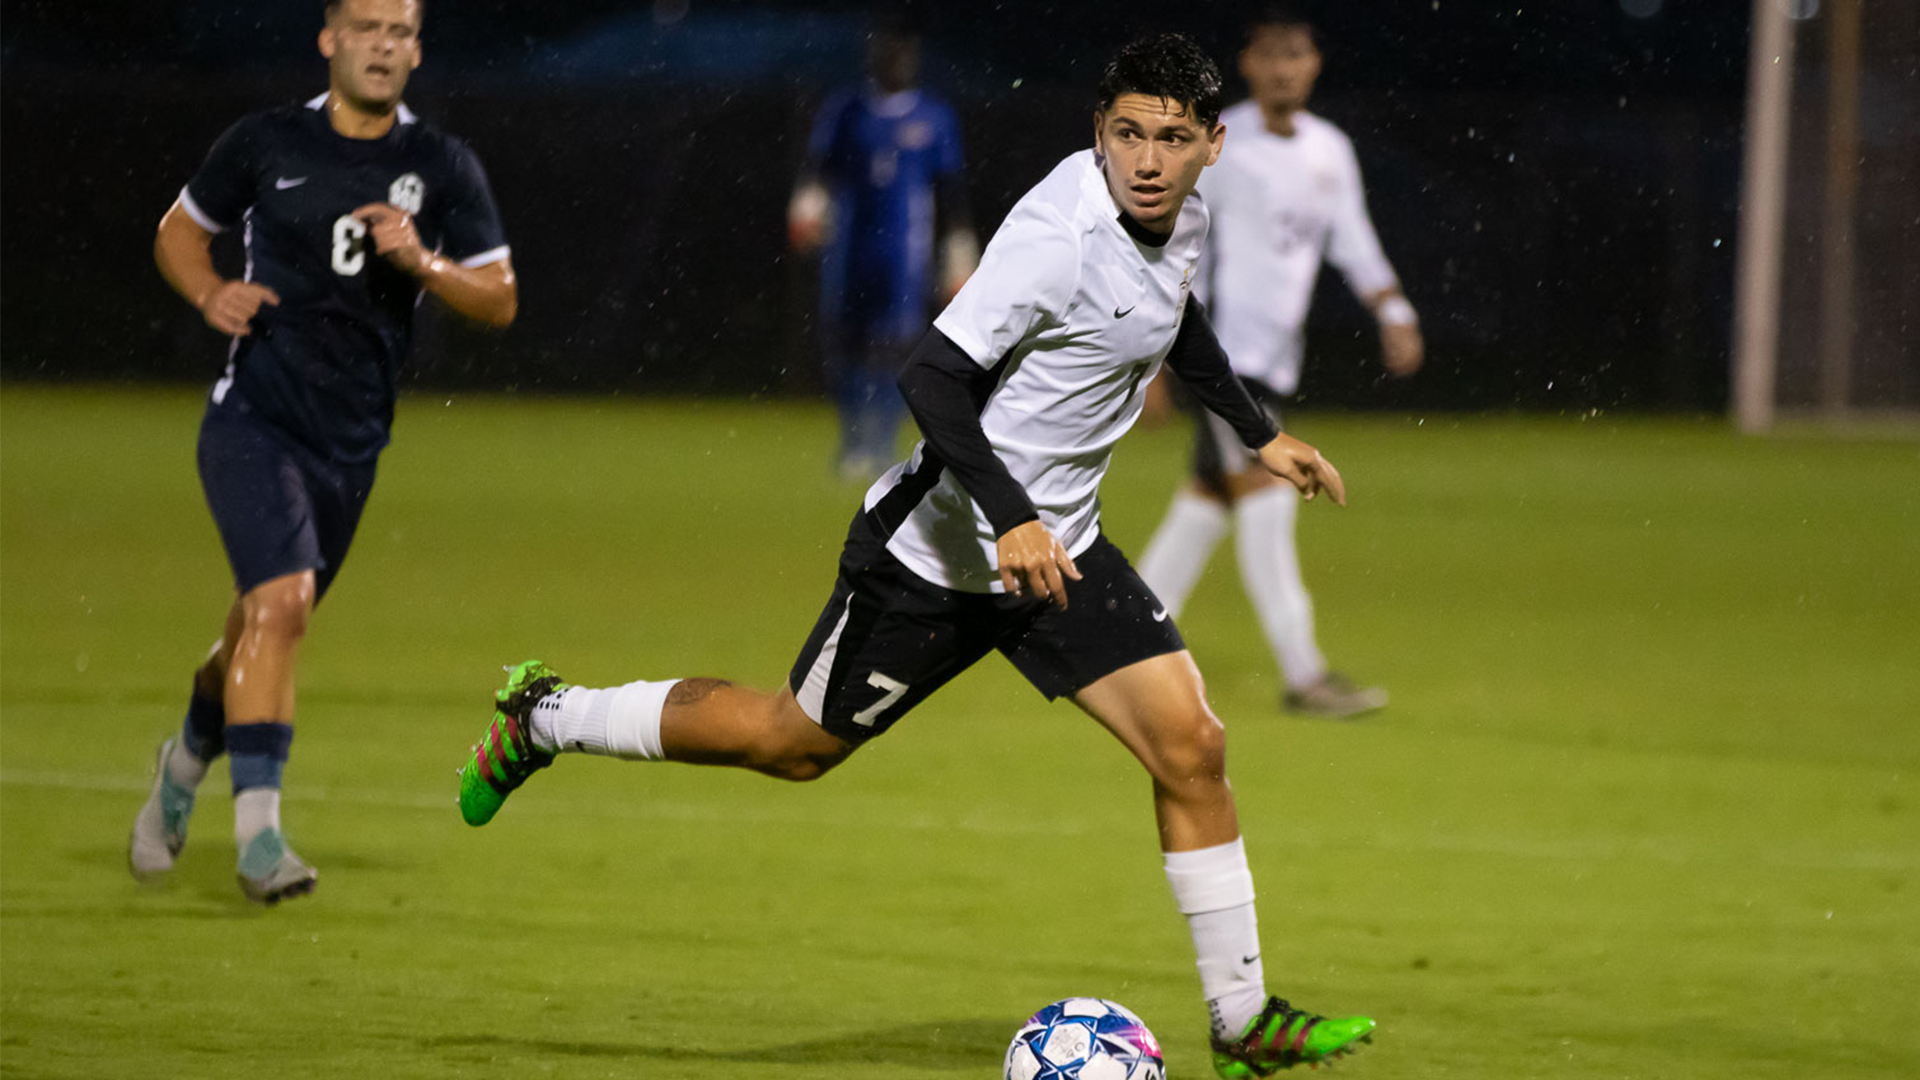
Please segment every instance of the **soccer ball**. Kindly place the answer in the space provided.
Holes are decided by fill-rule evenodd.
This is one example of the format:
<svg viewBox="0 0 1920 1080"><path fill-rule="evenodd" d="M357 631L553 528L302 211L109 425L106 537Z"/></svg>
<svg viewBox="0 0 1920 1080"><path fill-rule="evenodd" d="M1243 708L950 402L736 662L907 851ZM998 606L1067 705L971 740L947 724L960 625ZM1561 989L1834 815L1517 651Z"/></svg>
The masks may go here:
<svg viewBox="0 0 1920 1080"><path fill-rule="evenodd" d="M1116 1002L1092 998L1070 998L1046 1006L1031 1017L1015 1035L1005 1057L1004 1080L1164 1080L1165 1068L1158 1042L1138 1016Z"/></svg>

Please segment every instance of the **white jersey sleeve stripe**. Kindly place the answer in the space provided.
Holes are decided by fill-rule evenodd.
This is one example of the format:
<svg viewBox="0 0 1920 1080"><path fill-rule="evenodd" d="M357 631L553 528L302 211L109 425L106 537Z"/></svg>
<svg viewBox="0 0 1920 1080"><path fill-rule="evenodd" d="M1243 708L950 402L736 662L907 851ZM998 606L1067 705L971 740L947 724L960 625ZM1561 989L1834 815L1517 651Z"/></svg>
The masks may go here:
<svg viewBox="0 0 1920 1080"><path fill-rule="evenodd" d="M458 261L459 265L465 268L476 268L505 260L510 256L511 250L509 245L503 245Z"/></svg>
<svg viewBox="0 0 1920 1080"><path fill-rule="evenodd" d="M187 188L183 187L180 192L178 202L183 211L194 221L208 232L217 234L226 231L228 227L216 221L202 210L193 198Z"/></svg>

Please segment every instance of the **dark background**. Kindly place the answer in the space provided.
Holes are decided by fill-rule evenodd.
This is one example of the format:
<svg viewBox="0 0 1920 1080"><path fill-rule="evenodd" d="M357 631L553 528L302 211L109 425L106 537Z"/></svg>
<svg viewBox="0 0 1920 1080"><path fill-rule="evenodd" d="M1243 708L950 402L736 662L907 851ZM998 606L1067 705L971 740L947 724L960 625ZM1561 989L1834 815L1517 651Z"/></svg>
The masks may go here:
<svg viewBox="0 0 1920 1080"><path fill-rule="evenodd" d="M1414 381L1389 384L1378 375L1373 326L1333 273L1323 274L1304 393L1311 402L1359 406L1711 409L1725 405L1749 5L1648 0L1487 4L1456 0L1356 1L1318 9L1327 66L1314 105L1356 141L1377 228L1423 318L1431 362ZM866 4L434 1L425 15L426 62L408 89L415 111L472 142L490 169L522 285L520 321L504 336L473 333L425 310L408 381L442 386L627 392L816 393L811 267L784 255L784 207L814 105L859 70ZM320 3L191 0L175 4L6 3L0 23L0 195L0 374L9 379L132 378L211 379L225 348L166 287L150 263L152 228L218 133L244 112L321 93L327 74L314 46ZM1092 84L1107 51L1141 29L1185 29L1212 47L1230 74L1239 31L1234 6L1074 2L925 5L925 84L949 97L964 118L973 208L984 237L1056 160L1089 142Z"/></svg>

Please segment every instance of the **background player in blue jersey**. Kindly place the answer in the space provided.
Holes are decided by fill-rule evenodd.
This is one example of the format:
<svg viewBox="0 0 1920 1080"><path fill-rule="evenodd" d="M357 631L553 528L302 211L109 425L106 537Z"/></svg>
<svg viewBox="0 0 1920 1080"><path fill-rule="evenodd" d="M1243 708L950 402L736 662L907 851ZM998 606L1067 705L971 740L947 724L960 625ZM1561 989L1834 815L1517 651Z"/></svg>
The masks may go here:
<svg viewBox="0 0 1920 1080"><path fill-rule="evenodd" d="M920 59L920 36L903 21L881 20L869 37L867 82L832 94L816 118L804 167L789 210L789 234L796 252L821 252L821 333L829 387L839 408L842 432L839 467L847 479L870 480L893 462L896 433L906 410L894 385L907 355L925 330L934 303L955 293L979 260L962 178L961 141L956 116L945 103L916 86ZM941 237L937 281L935 236Z"/></svg>
<svg viewBox="0 0 1920 1080"><path fill-rule="evenodd" d="M203 488L234 574L237 592L220 639L195 675L183 730L161 744L154 784L130 837L130 869L142 879L170 870L185 841L196 786L223 749L230 757L240 884L247 897L265 903L312 891L318 874L287 847L279 824L279 788L292 737L296 657L311 614L340 568L373 482L376 459L389 440L397 372L407 351L412 313L424 291L474 322L504 328L516 317L517 289L498 212L478 159L463 143L420 122L400 100L410 74L421 62L418 0L329 0L317 44L329 63L329 92L307 103L250 114L224 132L160 223L154 257L166 281L232 341L227 368L212 389L197 448ZM214 233L244 227L247 263L243 279L223 278L209 255Z"/></svg>

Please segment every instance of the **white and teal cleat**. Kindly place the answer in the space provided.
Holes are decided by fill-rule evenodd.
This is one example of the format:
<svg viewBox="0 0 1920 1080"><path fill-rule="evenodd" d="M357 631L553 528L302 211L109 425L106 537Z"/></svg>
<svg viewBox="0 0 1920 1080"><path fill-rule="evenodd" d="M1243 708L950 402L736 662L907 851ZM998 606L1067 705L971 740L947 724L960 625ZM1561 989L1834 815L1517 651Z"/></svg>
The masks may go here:
<svg viewBox="0 0 1920 1080"><path fill-rule="evenodd" d="M316 888L318 873L288 848L279 830L269 828L257 833L249 842L239 858L236 874L243 893L252 901L270 906L283 899L309 894Z"/></svg>
<svg viewBox="0 0 1920 1080"><path fill-rule="evenodd" d="M138 880L148 880L171 870L184 845L195 796L192 790L172 781L166 763L177 737L162 741L157 754L154 780L148 797L136 817L129 839L128 862L131 873Z"/></svg>

